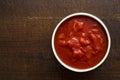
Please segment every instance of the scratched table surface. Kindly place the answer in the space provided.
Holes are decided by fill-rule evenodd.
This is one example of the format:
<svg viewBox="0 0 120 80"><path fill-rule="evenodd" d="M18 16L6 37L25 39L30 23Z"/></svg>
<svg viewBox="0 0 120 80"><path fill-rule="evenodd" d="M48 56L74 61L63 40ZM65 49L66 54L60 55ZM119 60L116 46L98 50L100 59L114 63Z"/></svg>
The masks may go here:
<svg viewBox="0 0 120 80"><path fill-rule="evenodd" d="M120 0L0 0L0 80L99 80L120 80ZM54 57L51 46L51 37L54 29L60 20L66 16L70 14L77 12L87 12L95 15L101 19L106 24L111 36L112 43L110 53L108 57L104 63L101 66L94 70L89 72L83 73L76 73L68 70L59 64L55 57Z"/></svg>

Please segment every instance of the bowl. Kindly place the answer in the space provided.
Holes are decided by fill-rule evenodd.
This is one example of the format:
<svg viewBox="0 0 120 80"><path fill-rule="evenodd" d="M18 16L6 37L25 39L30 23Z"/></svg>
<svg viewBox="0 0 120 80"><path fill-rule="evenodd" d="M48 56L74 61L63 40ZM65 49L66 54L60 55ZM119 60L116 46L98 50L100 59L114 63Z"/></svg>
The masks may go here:
<svg viewBox="0 0 120 80"><path fill-rule="evenodd" d="M95 69L103 63L106 59L109 53L111 44L111 41L109 32L106 26L102 21L103 20L101 20L97 17L92 14L88 13L80 12L76 13L74 13L67 16L61 20L55 28L52 35L52 42L51 40L52 45L52 49L55 56L59 63L66 68L72 71L77 72L87 72ZM58 55L55 47L55 37L57 32L63 23L68 20L77 16L83 16L88 17L98 22L104 30L104 31L106 35L107 41L107 45L106 50L102 59L95 65L91 67L87 68L79 68L73 67L67 64L62 60L61 59Z"/></svg>

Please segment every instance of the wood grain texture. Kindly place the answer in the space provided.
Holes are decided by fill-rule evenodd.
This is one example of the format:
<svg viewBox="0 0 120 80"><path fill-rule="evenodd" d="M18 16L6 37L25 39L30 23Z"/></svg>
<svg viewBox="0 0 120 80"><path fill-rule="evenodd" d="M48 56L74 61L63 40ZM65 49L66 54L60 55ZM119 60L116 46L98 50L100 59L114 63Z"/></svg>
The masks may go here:
<svg viewBox="0 0 120 80"><path fill-rule="evenodd" d="M0 0L0 80L99 80L97 79L104 80L119 80L120 78L120 0ZM68 70L61 66L55 58L52 51L51 46L51 39L52 33L55 27L61 19L70 14L77 12L86 12L91 13L97 16L104 21L108 28L111 36L112 44L111 48L110 53L107 59L101 66L94 70L86 73L75 73Z"/></svg>

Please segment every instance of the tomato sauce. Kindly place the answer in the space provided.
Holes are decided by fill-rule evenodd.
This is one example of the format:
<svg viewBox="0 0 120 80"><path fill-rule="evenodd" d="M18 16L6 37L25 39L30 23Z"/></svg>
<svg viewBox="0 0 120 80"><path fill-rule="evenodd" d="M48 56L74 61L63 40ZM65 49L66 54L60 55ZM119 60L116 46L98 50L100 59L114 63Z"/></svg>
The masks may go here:
<svg viewBox="0 0 120 80"><path fill-rule="evenodd" d="M54 43L56 52L59 58L66 64L74 68L83 69L90 68L94 66L100 62L103 58L104 57L108 46L107 47L108 43L107 40L107 36L104 29L103 28L97 21L89 17L85 16L74 16L76 17L72 17L63 22L59 27L55 35L55 38Z"/></svg>

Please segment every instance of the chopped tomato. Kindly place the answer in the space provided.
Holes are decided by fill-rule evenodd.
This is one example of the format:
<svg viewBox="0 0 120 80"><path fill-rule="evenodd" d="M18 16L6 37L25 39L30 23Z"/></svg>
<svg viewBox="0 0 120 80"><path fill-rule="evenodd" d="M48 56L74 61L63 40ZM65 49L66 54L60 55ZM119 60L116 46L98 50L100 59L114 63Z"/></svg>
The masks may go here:
<svg viewBox="0 0 120 80"><path fill-rule="evenodd" d="M77 16L72 18L71 18L67 20L61 24L59 29L57 31L55 37L55 41L54 43L57 54L62 61L66 64L70 66L75 68L84 69L89 68L95 65L101 61L105 54L107 47L107 39L106 34L100 24L93 19L89 18L90 17L81 16Z"/></svg>

